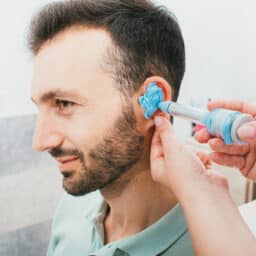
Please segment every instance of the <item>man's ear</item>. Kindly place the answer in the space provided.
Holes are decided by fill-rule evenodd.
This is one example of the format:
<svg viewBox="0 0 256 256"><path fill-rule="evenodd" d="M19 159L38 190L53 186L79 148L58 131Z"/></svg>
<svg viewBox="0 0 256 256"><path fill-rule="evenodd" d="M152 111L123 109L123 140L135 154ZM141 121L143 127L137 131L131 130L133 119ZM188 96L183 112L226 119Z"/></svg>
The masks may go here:
<svg viewBox="0 0 256 256"><path fill-rule="evenodd" d="M147 78L141 86L139 90L138 91L139 96L143 96L144 95L146 91L148 86L153 83L156 83L158 87L162 89L164 99L162 100L165 101L172 100L172 92L171 85L163 78L159 76L154 76Z"/></svg>
<svg viewBox="0 0 256 256"><path fill-rule="evenodd" d="M163 101L173 100L172 99L172 92L171 85L163 78L159 76L154 76L147 78L136 93L136 98L137 104L139 107L139 111L137 112L138 116L138 120L139 118L140 122L138 122L144 126L144 129L148 130L148 129L153 127L154 126L154 122L153 120L155 115L161 115L167 117L165 118L169 118L169 115L158 110L151 118L147 120L144 116L145 111L142 107L139 102L139 97L143 96L146 92L148 86L153 83L157 84L158 87L162 89L163 95Z"/></svg>

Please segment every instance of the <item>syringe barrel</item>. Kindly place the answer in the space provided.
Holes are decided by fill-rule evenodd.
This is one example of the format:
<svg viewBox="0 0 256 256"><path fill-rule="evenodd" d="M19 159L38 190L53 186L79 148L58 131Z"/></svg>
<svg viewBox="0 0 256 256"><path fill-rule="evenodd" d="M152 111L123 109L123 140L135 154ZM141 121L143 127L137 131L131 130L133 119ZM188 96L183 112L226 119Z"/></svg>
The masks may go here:
<svg viewBox="0 0 256 256"><path fill-rule="evenodd" d="M251 115L225 109L215 109L207 114L204 118L203 123L206 127L209 133L210 133L215 136L219 136L223 138L224 141L227 145L235 143L242 143L239 138L237 132L238 128L245 123L249 122L254 120L254 119Z"/></svg>
<svg viewBox="0 0 256 256"><path fill-rule="evenodd" d="M184 105L169 101L171 102L166 102L160 103L159 107L165 112L166 112L172 115L188 119L202 122L204 117L208 112L209 111L205 111L198 109L194 108L190 106Z"/></svg>
<svg viewBox="0 0 256 256"><path fill-rule="evenodd" d="M224 109L216 109L212 111L205 111L188 106L173 102L167 101L168 102L163 102L159 104L159 108L163 111L172 115L192 120L198 121L205 125L208 132L214 136L218 136L222 137L226 145L227 144L238 143L242 143L237 135L237 131L240 126L245 123L255 120L251 115L245 114L235 111Z"/></svg>

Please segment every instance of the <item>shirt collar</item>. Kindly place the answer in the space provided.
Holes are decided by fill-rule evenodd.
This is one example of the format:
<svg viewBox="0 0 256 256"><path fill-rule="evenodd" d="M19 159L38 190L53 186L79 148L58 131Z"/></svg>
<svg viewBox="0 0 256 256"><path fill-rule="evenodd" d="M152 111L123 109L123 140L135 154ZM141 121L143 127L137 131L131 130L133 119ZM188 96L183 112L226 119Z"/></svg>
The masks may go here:
<svg viewBox="0 0 256 256"><path fill-rule="evenodd" d="M90 222L102 221L103 223L103 220L106 214L108 206L103 197L99 191L95 191L94 193L93 191L91 198L92 204L89 204L94 206L95 207L91 207L88 211L88 209L86 209L84 217Z"/></svg>
<svg viewBox="0 0 256 256"><path fill-rule="evenodd" d="M133 256L140 256L142 255L153 256L157 255L173 245L183 234L187 232L187 227L185 219L181 209L178 203L176 206L156 222L144 230L134 235L108 244L104 246L95 253L95 255L100 256L113 255L113 252L119 248L120 249ZM87 217L94 223L96 227L103 227L102 224L107 211L108 207L102 196L98 203L98 207L96 207L96 212L92 213ZM102 240L104 240L104 235L102 230L97 230L102 235Z"/></svg>

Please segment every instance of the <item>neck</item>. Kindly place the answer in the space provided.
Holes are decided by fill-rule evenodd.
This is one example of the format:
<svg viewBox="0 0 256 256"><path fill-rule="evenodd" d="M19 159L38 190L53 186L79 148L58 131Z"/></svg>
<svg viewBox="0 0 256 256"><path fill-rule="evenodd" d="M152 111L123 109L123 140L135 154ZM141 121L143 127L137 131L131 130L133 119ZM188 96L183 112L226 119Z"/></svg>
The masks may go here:
<svg viewBox="0 0 256 256"><path fill-rule="evenodd" d="M118 179L117 181L100 191L102 194L109 207L109 210L104 222L105 236L105 243L108 243L138 233L154 223L169 211L176 205L177 201L174 195L166 188L152 180L149 170L140 171L136 170L131 170Z"/></svg>

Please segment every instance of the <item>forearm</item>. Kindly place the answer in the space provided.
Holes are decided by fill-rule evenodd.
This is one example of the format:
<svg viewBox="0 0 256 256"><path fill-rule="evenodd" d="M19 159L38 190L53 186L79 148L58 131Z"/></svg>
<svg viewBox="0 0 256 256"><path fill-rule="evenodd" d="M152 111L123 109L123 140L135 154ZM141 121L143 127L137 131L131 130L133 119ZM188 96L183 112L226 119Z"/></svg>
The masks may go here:
<svg viewBox="0 0 256 256"><path fill-rule="evenodd" d="M227 192L228 191L223 190L218 187L210 186L206 186L207 183L202 185L198 184L187 194L180 200L188 225L196 255L201 256L231 255L233 256L256 255L256 240L251 233L240 215L238 209Z"/></svg>

